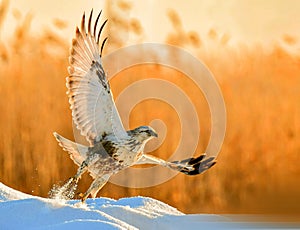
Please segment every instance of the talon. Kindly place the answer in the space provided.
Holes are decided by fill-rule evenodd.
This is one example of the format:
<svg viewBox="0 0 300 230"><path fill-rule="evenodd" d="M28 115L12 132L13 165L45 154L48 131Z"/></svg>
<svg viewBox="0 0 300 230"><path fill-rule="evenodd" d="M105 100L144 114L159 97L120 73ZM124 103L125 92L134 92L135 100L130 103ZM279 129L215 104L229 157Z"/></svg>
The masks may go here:
<svg viewBox="0 0 300 230"><path fill-rule="evenodd" d="M79 196L81 199L85 196L84 195L83 193L79 193L78 197Z"/></svg>
<svg viewBox="0 0 300 230"><path fill-rule="evenodd" d="M81 200L82 203L85 203L86 200L88 196L87 197L86 193L79 193L78 195Z"/></svg>
<svg viewBox="0 0 300 230"><path fill-rule="evenodd" d="M87 196L83 194L82 195L81 202L84 203L85 203L85 202L87 198Z"/></svg>

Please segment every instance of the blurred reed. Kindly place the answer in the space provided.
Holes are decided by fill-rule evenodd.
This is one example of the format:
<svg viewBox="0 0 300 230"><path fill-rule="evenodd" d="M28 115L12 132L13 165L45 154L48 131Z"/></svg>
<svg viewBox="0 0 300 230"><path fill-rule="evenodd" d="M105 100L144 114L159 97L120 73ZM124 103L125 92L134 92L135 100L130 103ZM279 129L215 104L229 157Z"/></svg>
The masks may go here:
<svg viewBox="0 0 300 230"><path fill-rule="evenodd" d="M176 21L180 20L175 12L171 11L167 14L174 25L174 30L166 36L166 42L190 49L209 67L219 82L226 103L228 120L226 138L216 166L204 174L196 177L177 175L174 179L155 187L142 189L124 188L108 183L98 195L115 198L139 195L155 197L188 213L300 213L299 181L300 137L300 58L287 52L277 44L271 51L264 51L263 47L229 46L230 36L218 34L213 28L202 36L192 31L185 31ZM76 172L76 167L65 152L58 146L52 135L53 130L73 140L71 115L66 95L65 81L69 43L65 41L53 31L47 30L38 37L32 35L30 31L31 22L34 18L28 15L20 18L14 36L6 43L0 42L0 108L0 177L2 182L12 187L34 195L46 196L54 183L65 180ZM193 83L180 73L166 68L152 65L134 67L123 71L111 81L111 85L115 97L128 85L138 79L156 76L174 83L186 92L196 106L201 124L202 133L197 152L204 152L209 136L209 113L204 99ZM174 112L167 104L151 100L147 100L132 111L130 126L134 127L138 125L148 123L157 117L163 120L170 131L163 145L152 153L165 159L169 157L177 146L180 133L179 119ZM2 1L0 8L0 27L5 18L7 1ZM91 181L87 175L81 182L79 190L86 189ZM290 35L284 35L284 41L290 46L298 41ZM138 32L143 31L135 20L128 24ZM108 45L114 47L122 46L122 42L110 39ZM204 41L210 41L214 46L204 47ZM58 27L66 25L61 21L56 21ZM130 5L118 4L127 9Z"/></svg>

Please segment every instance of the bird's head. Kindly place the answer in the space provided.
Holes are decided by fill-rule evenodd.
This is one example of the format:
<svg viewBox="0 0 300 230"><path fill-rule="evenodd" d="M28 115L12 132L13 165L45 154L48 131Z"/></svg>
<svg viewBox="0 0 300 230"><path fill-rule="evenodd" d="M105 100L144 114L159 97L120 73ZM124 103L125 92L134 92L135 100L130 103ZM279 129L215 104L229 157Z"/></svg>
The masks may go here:
<svg viewBox="0 0 300 230"><path fill-rule="evenodd" d="M135 137L138 141L142 142L146 142L155 137L159 137L158 136L154 129L149 126L141 126L139 127L134 129L130 131L131 136Z"/></svg>

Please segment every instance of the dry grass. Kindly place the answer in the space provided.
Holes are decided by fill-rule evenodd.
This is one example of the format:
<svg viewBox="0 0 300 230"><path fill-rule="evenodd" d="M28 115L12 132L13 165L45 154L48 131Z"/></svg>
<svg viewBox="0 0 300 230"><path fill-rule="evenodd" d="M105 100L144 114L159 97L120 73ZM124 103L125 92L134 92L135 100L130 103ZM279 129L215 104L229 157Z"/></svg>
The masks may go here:
<svg viewBox="0 0 300 230"><path fill-rule="evenodd" d="M228 47L221 35L219 40L217 32L212 30L207 36L214 37L213 41L217 49L206 52L200 47L205 39L194 33L181 31L179 36L176 32L168 37L168 43L176 42L176 38L185 38L185 42L178 45L197 47L198 55L213 72L220 84L227 105L228 121L226 138L216 166L205 174L195 177L180 175L165 183L152 188L140 189L124 188L108 183L99 194L115 198L137 195L151 196L168 203L185 212L244 213L260 212L265 213L300 213L299 181L300 169L298 163L300 159L300 77L300 59L289 54L279 47L274 47L272 52L265 52L259 47ZM76 167L57 144L52 135L52 131L57 131L68 138L72 138L71 114L68 108L65 85L68 46L52 32L38 38L30 37L30 16L16 30L15 36L1 53L10 50L6 60L0 61L0 105L1 109L0 120L0 174L1 182L25 192L46 197L53 184L66 179L75 173ZM116 97L128 84L138 79L158 76L176 84L191 96L193 102L201 114L200 119L203 132L197 151L203 152L209 136L209 114L201 112L207 109L204 99L199 100L200 91L188 79L179 72L154 65L148 65L131 68L122 72L112 80L112 88ZM148 122L157 117L164 120L170 131L162 147L153 153L165 159L169 157L177 144L180 133L179 119L172 109L165 103L149 100L134 108L130 122L131 127ZM80 189L86 189L90 182L90 178L86 177L81 182ZM286 40L290 45L292 37L288 36ZM154 105L158 110L153 110Z"/></svg>

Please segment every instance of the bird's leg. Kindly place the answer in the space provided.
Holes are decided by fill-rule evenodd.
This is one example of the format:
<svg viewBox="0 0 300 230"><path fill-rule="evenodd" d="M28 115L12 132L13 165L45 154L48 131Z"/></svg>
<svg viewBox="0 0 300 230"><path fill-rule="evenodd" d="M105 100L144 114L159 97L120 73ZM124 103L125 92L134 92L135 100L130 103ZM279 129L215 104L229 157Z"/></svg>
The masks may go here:
<svg viewBox="0 0 300 230"><path fill-rule="evenodd" d="M91 195L94 199L95 198L98 192L107 182L109 178L109 175L103 175L105 176L98 177L94 180L88 189L85 193L80 196L82 196L81 200L83 201L81 202L86 202L85 201L91 193Z"/></svg>
<svg viewBox="0 0 300 230"><path fill-rule="evenodd" d="M84 160L78 169L77 172L75 176L70 179L73 181L75 181L76 184L78 181L81 177L81 175L87 171L88 163L85 161Z"/></svg>
<svg viewBox="0 0 300 230"><path fill-rule="evenodd" d="M86 172L88 165L89 164L85 161L84 160L78 169L76 175L70 178L63 186L59 188L55 188L55 186L51 191L51 192L50 196L53 198L68 199L72 199L76 190L78 181L83 173Z"/></svg>

